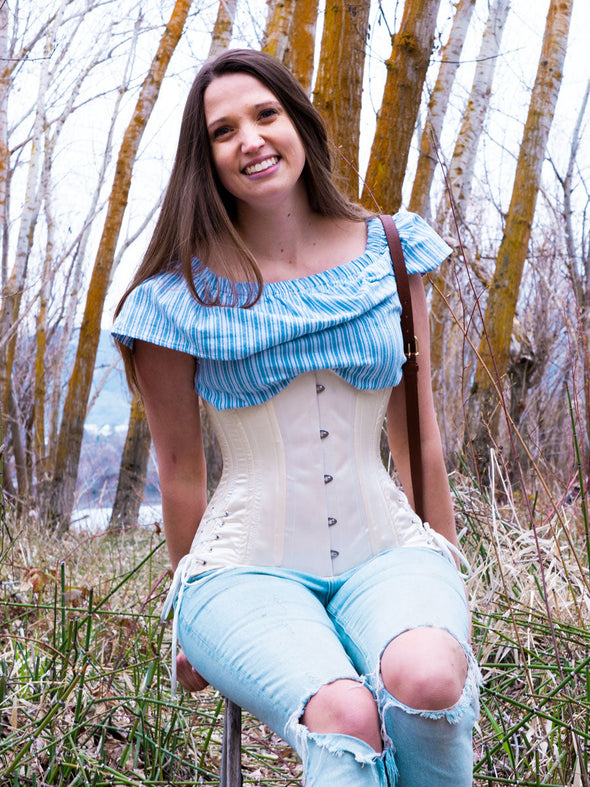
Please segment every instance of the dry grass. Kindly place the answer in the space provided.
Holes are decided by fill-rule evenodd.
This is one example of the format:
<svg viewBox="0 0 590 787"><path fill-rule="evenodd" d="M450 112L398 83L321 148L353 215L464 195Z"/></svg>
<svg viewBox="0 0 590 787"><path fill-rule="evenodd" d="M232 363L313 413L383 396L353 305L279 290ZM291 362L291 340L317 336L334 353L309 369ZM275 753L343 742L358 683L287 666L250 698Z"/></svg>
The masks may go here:
<svg viewBox="0 0 590 787"><path fill-rule="evenodd" d="M588 786L590 749L590 577L587 556L585 513L579 499L567 506L558 507L548 500L545 512L537 499L535 508L514 502L509 485L499 482L493 502L485 492L464 486L457 495L463 506L462 515L466 525L465 546L475 571L470 583L474 623L474 643L485 681L480 724L475 737L476 755L475 784Z"/></svg>
<svg viewBox="0 0 590 787"><path fill-rule="evenodd" d="M159 625L158 613L168 579L161 535L152 528L113 534L52 536L31 522L4 522L0 560L0 711L0 787L19 785L185 785L217 783L219 773L222 701L212 689L195 698L180 694L173 703L169 694L170 632ZM486 682L482 697L482 713L476 737L476 785L584 785L589 763L590 714L590 587L584 512L579 503L543 512L538 503L532 519L499 483L501 506L462 480L455 489L465 527L464 544L475 571L469 586L473 598L474 642ZM244 718L243 783L297 785L302 770L294 753L255 719Z"/></svg>

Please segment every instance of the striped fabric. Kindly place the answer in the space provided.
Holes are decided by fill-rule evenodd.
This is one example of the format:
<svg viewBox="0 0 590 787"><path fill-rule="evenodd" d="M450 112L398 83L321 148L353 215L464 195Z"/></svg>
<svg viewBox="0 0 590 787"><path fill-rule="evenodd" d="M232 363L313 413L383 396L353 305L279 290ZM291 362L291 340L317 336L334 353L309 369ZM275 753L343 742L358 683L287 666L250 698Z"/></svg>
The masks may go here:
<svg viewBox="0 0 590 787"><path fill-rule="evenodd" d="M260 404L279 392L298 374L317 369L332 369L358 389L377 389L399 384L404 359L399 318L401 310L385 236L380 220L373 218L368 221L368 238L365 253L356 259L307 277L265 284L260 300L251 308L204 307L191 296L180 272L165 272L145 281L130 294L112 328L114 338L130 347L138 339L190 354L198 359L195 385L197 393L219 410ZM450 248L420 217L410 213L399 213L395 217L409 273L424 273L437 267L451 252ZM195 260L195 282L198 293L215 292L218 286L223 303L231 303L230 282L217 277ZM249 284L241 283L237 285L238 301L247 302Z"/></svg>

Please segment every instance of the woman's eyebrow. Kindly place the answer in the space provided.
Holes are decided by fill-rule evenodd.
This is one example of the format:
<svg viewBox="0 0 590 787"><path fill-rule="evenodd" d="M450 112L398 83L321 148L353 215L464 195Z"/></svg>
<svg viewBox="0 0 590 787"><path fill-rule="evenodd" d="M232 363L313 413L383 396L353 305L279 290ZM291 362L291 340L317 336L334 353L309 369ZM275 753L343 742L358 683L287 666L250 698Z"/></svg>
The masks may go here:
<svg viewBox="0 0 590 787"><path fill-rule="evenodd" d="M256 110L270 106L275 107L278 109L282 109L282 104L277 100L270 99L265 101L259 102L253 105L253 109ZM228 121L229 116L225 115L218 118L213 119L207 124L207 128L209 129L220 123L224 123Z"/></svg>
<svg viewBox="0 0 590 787"><path fill-rule="evenodd" d="M216 125L220 123L224 123L227 122L228 118L227 116L222 116L222 117L214 119L208 123L207 124L207 128L208 130L212 128Z"/></svg>

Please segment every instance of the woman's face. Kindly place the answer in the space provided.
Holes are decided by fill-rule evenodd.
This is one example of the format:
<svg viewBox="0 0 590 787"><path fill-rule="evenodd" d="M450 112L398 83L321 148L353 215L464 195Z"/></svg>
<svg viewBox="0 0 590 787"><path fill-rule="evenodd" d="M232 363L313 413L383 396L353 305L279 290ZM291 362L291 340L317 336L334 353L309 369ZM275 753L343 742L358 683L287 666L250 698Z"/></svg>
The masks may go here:
<svg viewBox="0 0 590 787"><path fill-rule="evenodd" d="M216 78L205 90L204 101L206 121L214 165L221 183L238 201L259 209L272 208L303 188L301 176L305 163L305 153L300 137L286 111L273 93L257 79L247 74L237 73Z"/></svg>

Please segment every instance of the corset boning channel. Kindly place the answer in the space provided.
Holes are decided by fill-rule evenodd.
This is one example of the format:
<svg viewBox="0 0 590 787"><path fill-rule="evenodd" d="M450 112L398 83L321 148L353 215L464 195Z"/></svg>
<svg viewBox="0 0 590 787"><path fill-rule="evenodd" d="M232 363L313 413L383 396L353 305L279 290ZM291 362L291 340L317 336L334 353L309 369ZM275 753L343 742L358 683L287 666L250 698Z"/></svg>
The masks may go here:
<svg viewBox="0 0 590 787"><path fill-rule="evenodd" d="M260 405L218 411L206 402L207 412L220 445L223 461L222 477L197 530L188 560L191 574L235 565L283 567L322 576L336 576L391 548L408 546L440 549L432 531L413 513L402 490L386 471L379 454L380 436L391 388L365 391L356 389L332 371L322 370L301 374L275 396Z"/></svg>

